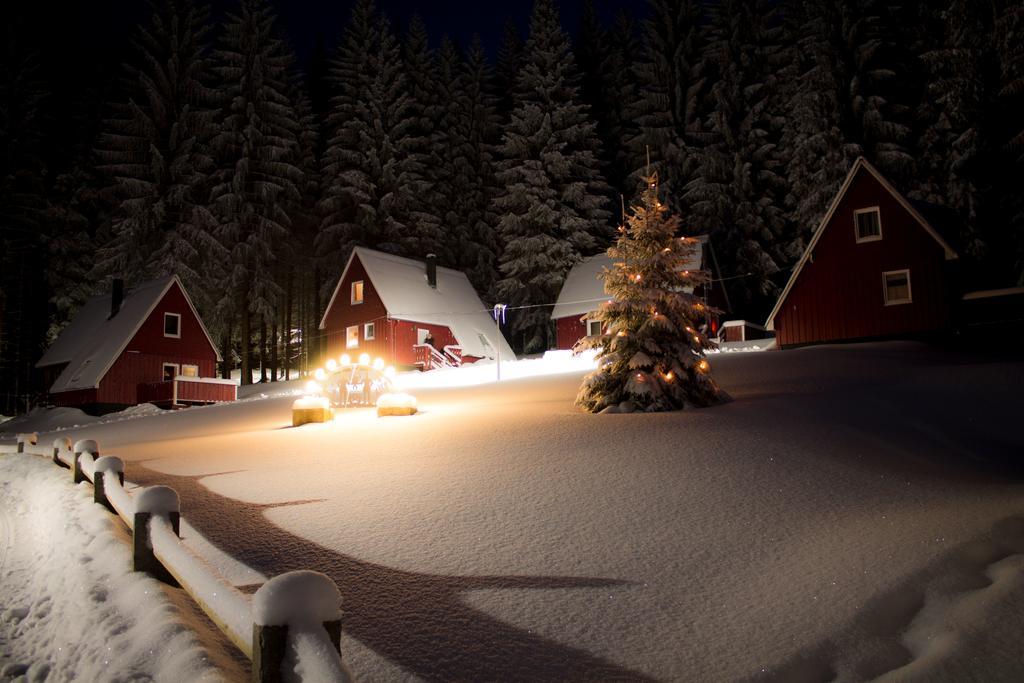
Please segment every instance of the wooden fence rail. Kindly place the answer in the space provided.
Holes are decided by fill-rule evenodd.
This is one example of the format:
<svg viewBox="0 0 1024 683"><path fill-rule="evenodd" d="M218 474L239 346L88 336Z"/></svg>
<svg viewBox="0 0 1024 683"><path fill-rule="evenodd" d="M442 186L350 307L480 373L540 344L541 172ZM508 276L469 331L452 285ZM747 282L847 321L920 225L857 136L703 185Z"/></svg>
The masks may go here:
<svg viewBox="0 0 1024 683"><path fill-rule="evenodd" d="M103 505L122 520L133 533L133 569L181 587L236 647L252 661L252 680L256 683L277 683L284 680L282 667L289 637L314 638L321 646L293 649L300 656L303 651L315 653L299 663L307 680L350 682L351 676L342 662L340 650L340 596L334 583L325 575L308 571L290 572L271 579L252 597L241 592L218 571L180 541L180 500L173 489L163 486L137 488L134 494L125 487L123 462L119 458L100 455L99 445L93 440L73 441L65 437L55 438L50 449L37 447L37 434L25 434L18 437L17 452L43 456L70 470L74 483L88 482L93 485L95 503ZM308 623L311 614L324 626L311 632L305 628L289 633L289 624Z"/></svg>

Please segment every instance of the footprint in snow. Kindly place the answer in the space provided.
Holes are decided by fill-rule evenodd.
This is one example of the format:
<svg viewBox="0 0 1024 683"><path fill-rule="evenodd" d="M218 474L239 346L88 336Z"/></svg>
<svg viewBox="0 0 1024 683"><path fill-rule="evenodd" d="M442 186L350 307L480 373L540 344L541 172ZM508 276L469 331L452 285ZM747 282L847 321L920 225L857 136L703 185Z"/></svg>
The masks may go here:
<svg viewBox="0 0 1024 683"><path fill-rule="evenodd" d="M0 678L7 680L12 680L18 677L25 675L29 668L29 665L18 663L12 663L4 666L0 671Z"/></svg>
<svg viewBox="0 0 1024 683"><path fill-rule="evenodd" d="M8 621L13 623L17 623L24 619L29 613L29 608L25 607L10 608L3 614L4 621Z"/></svg>

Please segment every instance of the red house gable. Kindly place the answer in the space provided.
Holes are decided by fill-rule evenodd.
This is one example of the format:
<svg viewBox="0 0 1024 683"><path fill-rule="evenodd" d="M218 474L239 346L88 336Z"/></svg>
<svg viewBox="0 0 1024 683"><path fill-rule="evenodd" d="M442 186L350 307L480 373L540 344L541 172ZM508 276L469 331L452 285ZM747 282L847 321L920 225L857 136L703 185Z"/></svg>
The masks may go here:
<svg viewBox="0 0 1024 683"><path fill-rule="evenodd" d="M945 261L957 258L955 252L901 194L862 157L856 161L789 280L767 322L768 329L774 329L779 346L784 347L823 342L916 334L945 329L950 321Z"/></svg>
<svg viewBox="0 0 1024 683"><path fill-rule="evenodd" d="M326 349L329 356L336 358L347 351L354 354L368 353L372 356L393 357L389 352L390 341L387 326L388 313L381 299L357 253L353 253L321 321L320 328L326 331ZM350 327L356 327L357 342L355 346L348 346L346 336ZM358 303L353 295L353 283L362 283L362 300ZM368 326L372 324L373 339L368 338Z"/></svg>
<svg viewBox="0 0 1024 683"><path fill-rule="evenodd" d="M326 354L334 359L345 353L353 357L366 353L390 363L412 366L423 362L422 350L414 349L429 334L437 351L449 348L454 356L467 361L499 355L512 359L513 354L463 272L437 266L433 285L429 281L425 263L357 246L350 256L320 323L320 329L326 331Z"/></svg>
<svg viewBox="0 0 1024 683"><path fill-rule="evenodd" d="M50 389L55 402L61 405L99 404L130 405L139 402L139 386L163 382L169 376L213 377L219 355L207 331L177 278L170 277L145 283L128 293L112 316L110 296L97 297L86 303L37 366L42 368L63 367ZM213 400L228 400L233 397L233 389L215 388L216 380L208 380L209 387L202 390Z"/></svg>

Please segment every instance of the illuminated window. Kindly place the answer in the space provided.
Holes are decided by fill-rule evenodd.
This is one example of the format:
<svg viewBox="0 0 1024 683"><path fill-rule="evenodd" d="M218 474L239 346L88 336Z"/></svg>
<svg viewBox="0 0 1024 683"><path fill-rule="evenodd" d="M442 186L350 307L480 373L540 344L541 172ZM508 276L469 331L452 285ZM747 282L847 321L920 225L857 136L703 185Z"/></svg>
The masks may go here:
<svg viewBox="0 0 1024 683"><path fill-rule="evenodd" d="M350 326L346 328L346 348L350 349L359 347L359 326Z"/></svg>
<svg viewBox="0 0 1024 683"><path fill-rule="evenodd" d="M190 377L199 377L199 369L197 365L186 364L182 364L180 374L181 376Z"/></svg>
<svg viewBox="0 0 1024 683"><path fill-rule="evenodd" d="M905 270L891 271L883 273L884 289L884 300L886 306L891 305L904 304L912 302L910 277L909 270Z"/></svg>
<svg viewBox="0 0 1024 683"><path fill-rule="evenodd" d="M363 281L354 281L351 285L351 304L354 305L363 303L364 297L364 285Z"/></svg>
<svg viewBox="0 0 1024 683"><path fill-rule="evenodd" d="M866 242L881 240L882 238L879 207L871 207L854 211L854 218L856 234L856 243Z"/></svg>
<svg viewBox="0 0 1024 683"><path fill-rule="evenodd" d="M164 313L164 336L171 338L181 338L180 330L181 318L180 314L172 313Z"/></svg>
<svg viewBox="0 0 1024 683"><path fill-rule="evenodd" d="M587 336L597 336L602 334L601 322L598 320L587 320Z"/></svg>
<svg viewBox="0 0 1024 683"><path fill-rule="evenodd" d="M172 363L162 363L162 375L163 381L171 381L179 372L179 365Z"/></svg>
<svg viewBox="0 0 1024 683"><path fill-rule="evenodd" d="M375 340L375 323L368 323L364 325L364 339L368 341L369 340Z"/></svg>

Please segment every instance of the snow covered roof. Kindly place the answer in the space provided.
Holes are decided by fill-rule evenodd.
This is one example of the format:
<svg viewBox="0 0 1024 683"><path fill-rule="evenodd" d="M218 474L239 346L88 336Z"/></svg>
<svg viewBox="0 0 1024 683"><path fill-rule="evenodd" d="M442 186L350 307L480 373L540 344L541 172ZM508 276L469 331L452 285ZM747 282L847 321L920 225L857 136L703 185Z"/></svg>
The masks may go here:
<svg viewBox="0 0 1024 683"><path fill-rule="evenodd" d="M612 268L614 260L604 252L587 258L573 266L566 277L551 316L552 320L570 316L581 316L598 308L601 302L608 299L600 274L607 268Z"/></svg>
<svg viewBox="0 0 1024 683"><path fill-rule="evenodd" d="M598 308L600 303L608 299L600 274L604 268L611 268L614 262L605 252L584 259L575 265L567 275L551 315L552 320L570 316L581 316ZM686 270L700 270L703 265L703 248L695 250L685 265ZM701 241L702 246L708 242L708 235L699 235L695 238Z"/></svg>
<svg viewBox="0 0 1024 683"><path fill-rule="evenodd" d="M513 352L465 274L449 268L437 267L437 288L428 285L424 262L396 256L362 247L355 247L343 271L320 324L320 329L324 329L327 315L335 301L342 283L353 259L357 256L391 318L448 326L466 355L493 359L499 349L502 358L509 359L515 358Z"/></svg>
<svg viewBox="0 0 1024 683"><path fill-rule="evenodd" d="M813 252L823 232L830 222L834 214L860 169L869 172L875 179L943 249L946 261L958 258L957 253L949 244L907 199L869 162L863 157L858 157L846 177L844 182L818 226L777 301L765 324L767 330L774 330L774 319L799 276L802 269Z"/></svg>
<svg viewBox="0 0 1024 683"><path fill-rule="evenodd" d="M217 349L203 323L176 276L168 276L140 284L125 295L117 315L110 319L110 294L96 296L86 302L36 365L42 367L64 363L68 364L50 389L51 393L98 387L100 381L172 285L178 283L212 348Z"/></svg>

